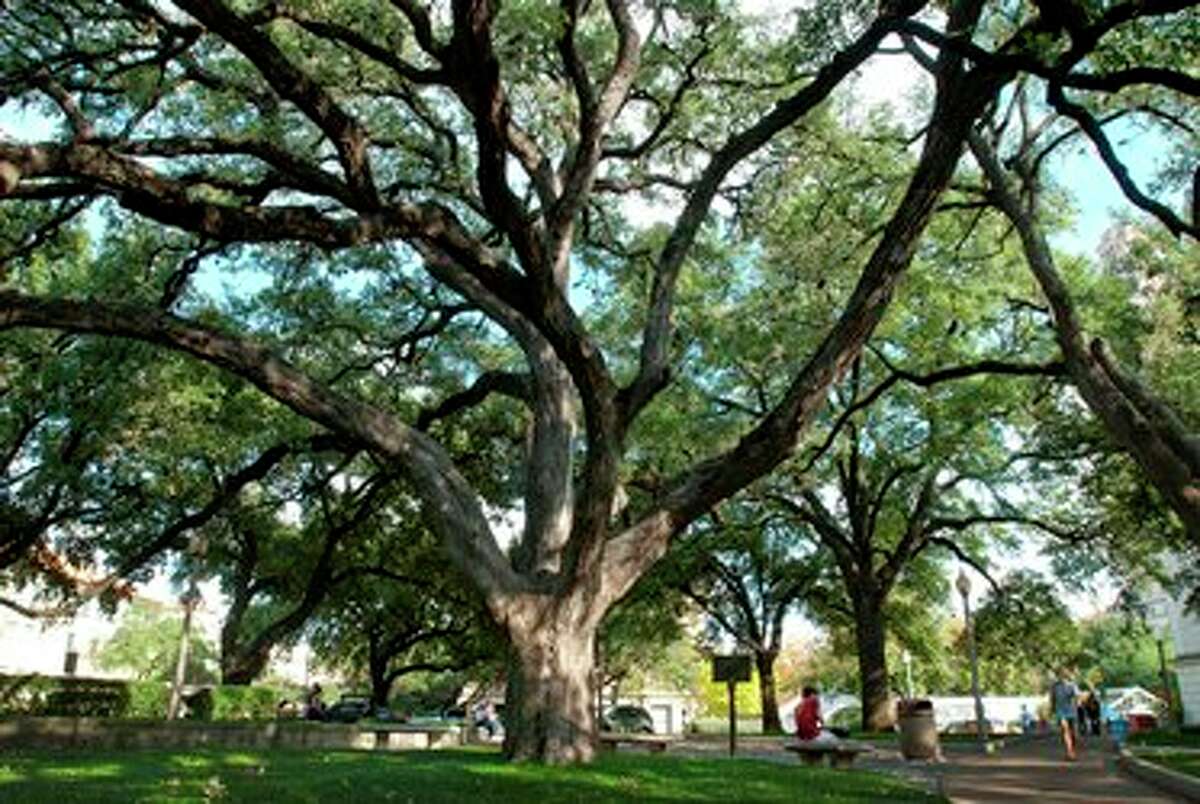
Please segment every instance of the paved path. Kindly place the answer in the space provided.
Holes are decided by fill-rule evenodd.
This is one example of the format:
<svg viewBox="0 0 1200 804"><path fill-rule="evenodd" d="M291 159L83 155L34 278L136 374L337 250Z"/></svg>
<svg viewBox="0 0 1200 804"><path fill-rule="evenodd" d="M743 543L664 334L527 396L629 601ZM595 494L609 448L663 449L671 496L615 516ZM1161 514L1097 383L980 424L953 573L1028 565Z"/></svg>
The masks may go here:
<svg viewBox="0 0 1200 804"><path fill-rule="evenodd" d="M1155 804L1182 801L1116 771L1115 754L1101 750L1098 740L1082 750L1075 762L1065 761L1059 742L1049 739L1039 739L1016 745L1010 745L990 756L956 751L948 754L944 764L930 767L931 772L941 779L941 789L956 803L1009 801L1087 803Z"/></svg>
<svg viewBox="0 0 1200 804"><path fill-rule="evenodd" d="M1031 802L1057 804L1161 804L1183 801L1117 771L1115 754L1101 749L1098 740L1083 748L1075 762L1066 762L1059 742L1048 737L1026 741L1013 741L993 754L981 755L971 745L959 743L945 744L945 762L936 763L906 762L894 748L885 746L858 761L856 767L900 775L933 791L942 792L957 804L973 804L977 802ZM779 738L751 738L739 742L738 756L795 764L797 759L784 752ZM670 752L699 756L716 757L725 755L728 744L711 740L686 740Z"/></svg>

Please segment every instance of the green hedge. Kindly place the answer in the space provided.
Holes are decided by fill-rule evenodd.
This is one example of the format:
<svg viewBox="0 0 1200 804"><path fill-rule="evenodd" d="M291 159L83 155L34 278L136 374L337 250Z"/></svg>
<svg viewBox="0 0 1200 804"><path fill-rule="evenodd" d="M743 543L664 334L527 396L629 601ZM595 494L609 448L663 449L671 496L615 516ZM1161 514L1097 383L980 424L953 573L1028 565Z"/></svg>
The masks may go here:
<svg viewBox="0 0 1200 804"><path fill-rule="evenodd" d="M125 717L143 719L162 719L166 717L170 696L170 686L162 682L146 681L127 682L130 694L129 705L124 714Z"/></svg>
<svg viewBox="0 0 1200 804"><path fill-rule="evenodd" d="M34 674L19 676L0 676L0 713L14 715L117 717L125 716L130 706L131 697L130 684L126 681L71 677L46 677Z"/></svg>
<svg viewBox="0 0 1200 804"><path fill-rule="evenodd" d="M212 689L212 698L211 719L216 720L266 720L275 718L279 701L284 697L280 691L270 687L240 686L219 686Z"/></svg>
<svg viewBox="0 0 1200 804"><path fill-rule="evenodd" d="M166 717L171 686L163 682L41 676L34 674L17 676L0 675L0 716L68 716L160 719ZM288 694L272 687L250 686L219 686L200 690L186 699L190 718L201 720L268 720L276 717L277 705Z"/></svg>

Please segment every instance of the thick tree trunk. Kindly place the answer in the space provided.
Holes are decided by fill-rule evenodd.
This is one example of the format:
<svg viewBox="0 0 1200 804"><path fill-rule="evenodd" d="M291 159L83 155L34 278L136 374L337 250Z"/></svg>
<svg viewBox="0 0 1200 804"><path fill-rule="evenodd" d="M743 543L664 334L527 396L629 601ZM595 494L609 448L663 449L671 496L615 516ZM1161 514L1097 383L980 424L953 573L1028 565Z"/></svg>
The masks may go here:
<svg viewBox="0 0 1200 804"><path fill-rule="evenodd" d="M235 649L231 651L223 650L221 658L221 676L222 684L244 686L250 684L262 674L269 660L270 650L268 649L253 651L246 651Z"/></svg>
<svg viewBox="0 0 1200 804"><path fill-rule="evenodd" d="M387 708L394 679L387 672L387 664L386 660L381 663L374 661L370 662L369 672L371 684L371 703L374 708Z"/></svg>
<svg viewBox="0 0 1200 804"><path fill-rule="evenodd" d="M1193 540L1200 541L1200 437L1188 432L1176 413L1107 355L1101 341L1093 341L1090 349L1085 343L1085 334L1068 287L1059 273L1043 231L1034 215L1024 208L1008 183L1007 176L991 144L978 134L971 135L971 147L987 176L999 206L1019 232L1026 260L1053 310L1052 323L1069 371L1078 391L1111 438L1131 455L1179 517Z"/></svg>
<svg viewBox="0 0 1200 804"><path fill-rule="evenodd" d="M781 733L783 730L780 717L774 673L774 664L778 654L774 651L756 651L755 658L760 684L760 697L762 712L762 728L764 733L769 734Z"/></svg>
<svg viewBox="0 0 1200 804"><path fill-rule="evenodd" d="M511 640L504 725L505 729L504 752L509 759L542 761L551 764L563 764L589 761L594 756L595 724L593 704L596 699L595 680L595 626L573 625L560 617L523 618L540 627L509 628Z"/></svg>
<svg viewBox="0 0 1200 804"><path fill-rule="evenodd" d="M858 653L862 700L862 717L861 724L864 731L873 732L890 730L895 723L891 705L885 644L885 633L881 603L872 596L864 596L855 607L855 631Z"/></svg>

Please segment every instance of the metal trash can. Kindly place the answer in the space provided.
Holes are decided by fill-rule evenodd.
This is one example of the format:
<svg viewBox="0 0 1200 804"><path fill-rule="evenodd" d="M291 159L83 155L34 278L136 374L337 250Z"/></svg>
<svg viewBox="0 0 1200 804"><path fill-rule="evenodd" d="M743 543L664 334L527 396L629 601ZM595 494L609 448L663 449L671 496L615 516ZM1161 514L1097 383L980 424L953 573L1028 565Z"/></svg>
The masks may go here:
<svg viewBox="0 0 1200 804"><path fill-rule="evenodd" d="M937 758L940 752L939 743L932 702L926 699L911 699L900 701L898 707L899 721L900 750L905 759L921 759L928 760Z"/></svg>

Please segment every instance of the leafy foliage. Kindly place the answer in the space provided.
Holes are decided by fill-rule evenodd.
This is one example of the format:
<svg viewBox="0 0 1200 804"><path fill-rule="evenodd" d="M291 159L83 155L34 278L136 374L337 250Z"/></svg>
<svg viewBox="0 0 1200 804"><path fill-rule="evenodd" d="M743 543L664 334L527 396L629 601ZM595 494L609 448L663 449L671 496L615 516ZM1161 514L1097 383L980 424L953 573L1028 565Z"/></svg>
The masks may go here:
<svg viewBox="0 0 1200 804"><path fill-rule="evenodd" d="M1060 668L1075 669L1083 648L1082 636L1055 587L1035 572L1024 571L1011 574L979 607L974 616L981 671L981 685L990 692L1025 692L1042 690Z"/></svg>
<svg viewBox="0 0 1200 804"><path fill-rule="evenodd" d="M1047 136L1069 138L1074 124L1106 154L1104 125L1125 115L1155 117L1180 153L1196 152L1191 80L1171 59L1196 39L1194 10L1159 4L840 2L801 8L782 26L706 0L606 4L309 2L21 0L4 5L0 60L5 97L34 108L57 127L44 143L0 138L0 193L15 213L0 226L2 355L32 356L0 398L5 519L0 566L16 585L55 576L68 598L82 587L63 567L104 568L103 595L169 561L190 572L204 559L179 557L189 536L212 539L212 568L240 601L221 647L230 679L251 679L271 646L295 637L364 533L386 530L387 508L361 507L376 493L415 507L479 595L511 648L509 754L565 761L590 757L583 730L550 727L591 717L537 702L582 700L597 626L687 528L803 451L791 474L801 477L860 389L847 371L877 382L893 366L926 375L947 361L1051 356L1031 321L1001 313L1014 265L1000 222L980 211L995 199L959 159L969 139L1006 131L1008 101L1040 88L1059 117ZM881 586L892 588L907 558L904 515L944 465L962 477L1001 474L1009 388L978 382L957 398L901 398L888 410L850 414L870 477L850 471L855 489L897 487L898 507L878 510L879 549L901 556ZM849 114L852 75L901 33L913 64L933 74L916 120ZM1168 207L1125 185L1125 195L1176 234L1197 232ZM514 550L503 548L488 514L520 508L525 519ZM104 354L91 336L135 341L91 376L76 353ZM938 501L957 522L983 511L981 493ZM832 489L836 457L809 484ZM911 485L905 453L931 472ZM291 553L304 570L289 578L278 558ZM538 695L544 684L573 685L572 695ZM75 333L60 339L25 332L40 327ZM876 574L869 556L859 562L860 581ZM1177 159L1163 186L1181 181Z"/></svg>
<svg viewBox="0 0 1200 804"><path fill-rule="evenodd" d="M133 602L125 612L117 629L107 641L99 647L95 658L99 667L106 670L129 672L139 681L170 681L174 676L182 629L182 618L154 603L139 599ZM198 684L217 680L213 668L217 656L213 646L200 634L193 630L189 638L188 664L185 673L186 682Z"/></svg>

